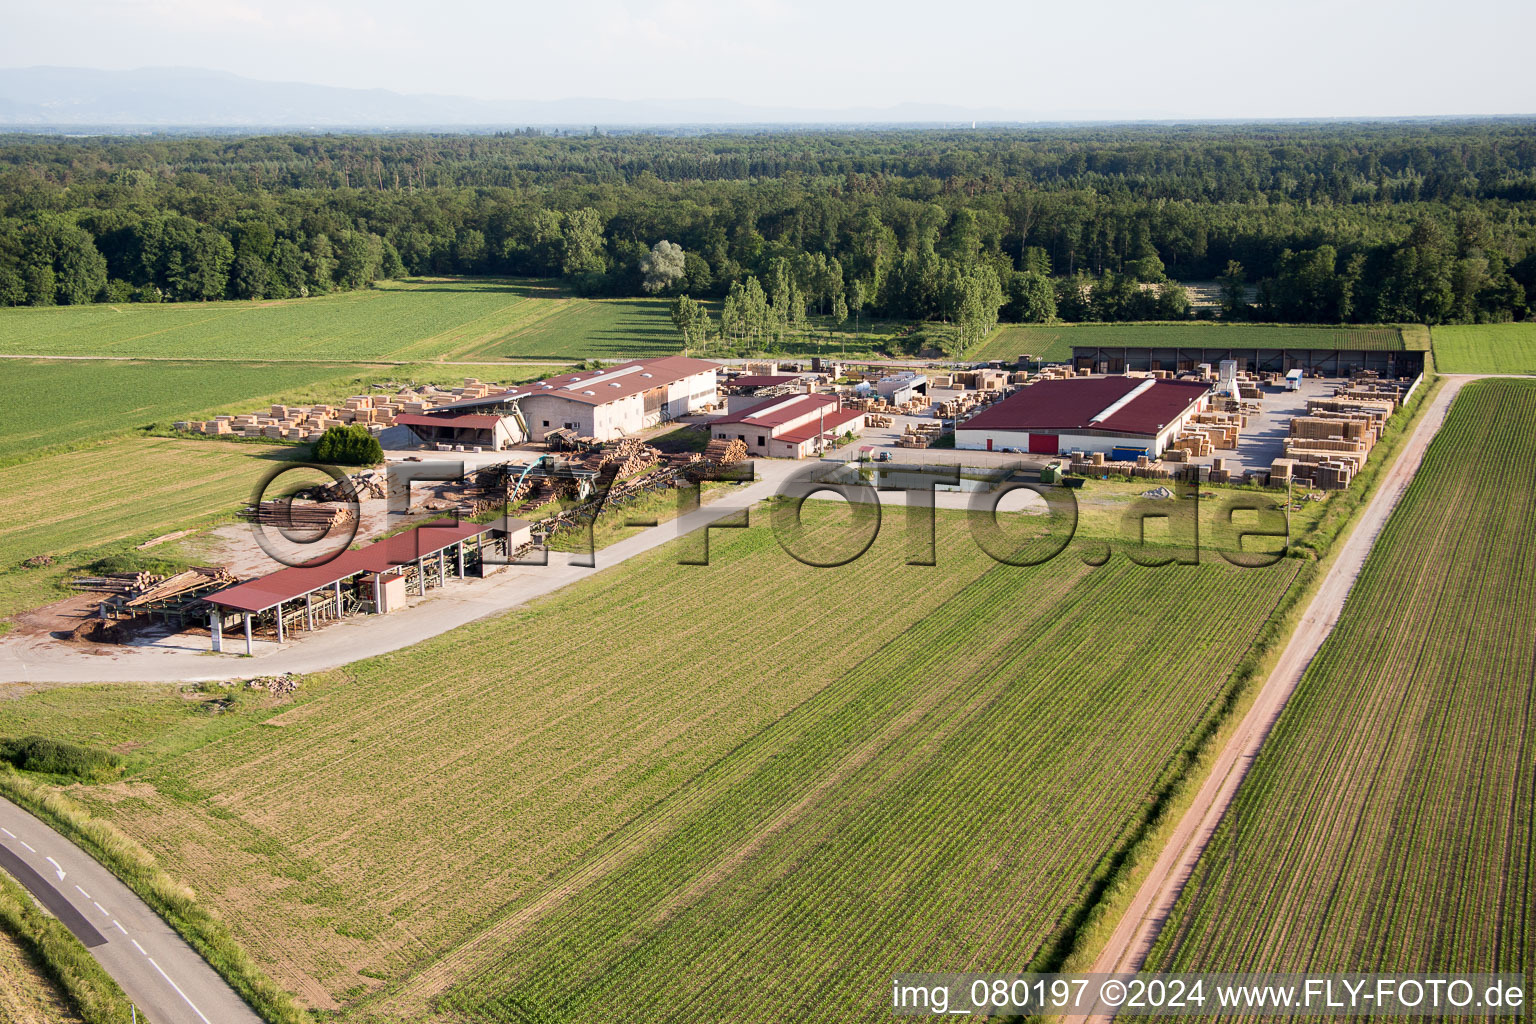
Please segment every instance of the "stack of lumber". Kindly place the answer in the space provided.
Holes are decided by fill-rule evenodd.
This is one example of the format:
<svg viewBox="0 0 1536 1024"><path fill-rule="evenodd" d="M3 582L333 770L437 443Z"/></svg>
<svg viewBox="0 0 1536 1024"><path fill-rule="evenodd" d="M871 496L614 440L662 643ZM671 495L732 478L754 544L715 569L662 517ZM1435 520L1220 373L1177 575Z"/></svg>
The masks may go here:
<svg viewBox="0 0 1536 1024"><path fill-rule="evenodd" d="M235 583L237 579L222 566L195 566L164 579L142 590L126 603L128 607L135 607L154 602L184 596L191 596L215 587L223 587Z"/></svg>
<svg viewBox="0 0 1536 1024"><path fill-rule="evenodd" d="M239 514L242 518L265 525L286 529L328 531L334 527L347 524L353 519L353 513L346 507L327 504L303 504L282 500L260 502L257 506L247 506Z"/></svg>
<svg viewBox="0 0 1536 1024"><path fill-rule="evenodd" d="M719 465L725 465L740 461L747 457L747 445L739 439L730 440L714 439L707 444L704 453L704 460Z"/></svg>
<svg viewBox="0 0 1536 1024"><path fill-rule="evenodd" d="M147 572L106 573L104 576L78 577L71 580L71 585L80 589L106 592L124 595L136 593L158 584L165 577Z"/></svg>
<svg viewBox="0 0 1536 1024"><path fill-rule="evenodd" d="M888 415L871 413L864 417L866 427L890 427L892 424L892 418Z"/></svg>

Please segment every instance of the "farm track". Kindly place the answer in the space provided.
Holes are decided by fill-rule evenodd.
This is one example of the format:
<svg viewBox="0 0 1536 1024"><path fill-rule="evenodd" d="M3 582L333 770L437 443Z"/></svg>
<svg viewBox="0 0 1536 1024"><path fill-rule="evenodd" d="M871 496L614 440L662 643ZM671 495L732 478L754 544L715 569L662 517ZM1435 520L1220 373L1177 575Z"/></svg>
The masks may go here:
<svg viewBox="0 0 1536 1024"><path fill-rule="evenodd" d="M1440 392L1432 398L1408 440L1356 522L1255 701L1214 762L1210 774L1170 836L1161 853L1090 970L1097 972L1129 972L1141 970L1214 834L1232 809L1233 801L1296 687L1335 627L1366 560L1415 477L1455 398L1474 377L1448 375ZM1267 907L1290 906L1316 898L1293 865L1306 864L1309 846L1287 848L1284 861L1269 867L1275 878L1290 880L1259 897ZM1319 824L1311 834L1311 844L1337 844L1340 834L1353 834L1358 818L1346 801L1332 807L1330 824ZM1262 940L1250 935L1247 952L1237 958L1241 965L1263 963L1281 946L1292 946L1284 923ZM1399 777L1408 751L1388 743L1373 775L1383 778ZM1326 813L1330 779L1321 772L1311 783L1310 807ZM1352 762L1357 751L1334 749L1317 751L1319 765ZM1450 516L1429 525L1445 543L1462 525ZM1394 904L1390 879L1380 881L1381 904L1390 911ZM1321 933L1302 945L1326 960ZM1414 574L1421 578L1438 574L1439 565L1419 564ZM1358 695L1363 707L1389 698L1365 692ZM1412 720L1414 708L1402 707L1390 720ZM1412 665L1393 665L1393 672L1407 675ZM1357 805L1370 793L1367 785L1356 795ZM1363 738L1343 736L1340 742L1364 743ZM1414 584L1407 579L1396 582L1408 592Z"/></svg>

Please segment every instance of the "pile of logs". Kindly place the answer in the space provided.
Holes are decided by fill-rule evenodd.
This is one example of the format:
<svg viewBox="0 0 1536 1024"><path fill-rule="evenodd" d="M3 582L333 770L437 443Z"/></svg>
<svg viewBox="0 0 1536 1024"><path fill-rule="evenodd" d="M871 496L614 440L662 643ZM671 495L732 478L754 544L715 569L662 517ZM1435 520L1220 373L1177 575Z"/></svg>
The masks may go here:
<svg viewBox="0 0 1536 1024"><path fill-rule="evenodd" d="M338 481L311 489L310 494L315 500L324 501L350 500L354 491L358 500L369 498L383 499L387 494L387 475L383 470L373 469L365 469L348 477L345 483Z"/></svg>
<svg viewBox="0 0 1536 1024"><path fill-rule="evenodd" d="M285 500L263 501L259 506L248 506L239 513L241 518L264 525L284 529L328 531L337 526L344 526L352 521L353 513L348 507L325 504L302 504Z"/></svg>
<svg viewBox="0 0 1536 1024"><path fill-rule="evenodd" d="M135 594L158 584L165 578L161 575L145 572L125 572L89 577L75 577L70 584L79 589L105 592L123 595Z"/></svg>
<svg viewBox="0 0 1536 1024"><path fill-rule="evenodd" d="M599 467L613 462L618 464L617 479L625 479L653 466L659 461L662 452L636 438L623 438L613 445L604 450L598 463Z"/></svg>
<svg viewBox="0 0 1536 1024"><path fill-rule="evenodd" d="M725 465L741 461L747 457L747 445L739 439L730 440L714 439L708 442L704 452L704 460L717 465Z"/></svg>
<svg viewBox="0 0 1536 1024"><path fill-rule="evenodd" d="M235 583L237 579L222 566L195 566L161 580L143 589L126 602L127 607L135 607L154 602L171 599L185 595L189 596L217 587L223 587Z"/></svg>

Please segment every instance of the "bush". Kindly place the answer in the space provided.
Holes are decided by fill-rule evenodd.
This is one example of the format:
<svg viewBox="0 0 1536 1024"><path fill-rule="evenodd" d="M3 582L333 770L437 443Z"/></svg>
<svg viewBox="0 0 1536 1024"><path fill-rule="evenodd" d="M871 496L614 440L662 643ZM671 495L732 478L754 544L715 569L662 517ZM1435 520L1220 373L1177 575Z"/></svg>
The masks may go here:
<svg viewBox="0 0 1536 1024"><path fill-rule="evenodd" d="M34 735L24 737L0 740L0 758L21 770L65 776L87 781L94 781L114 777L121 766L121 758L108 752L64 741Z"/></svg>
<svg viewBox="0 0 1536 1024"><path fill-rule="evenodd" d="M314 459L319 462L336 465L371 466L384 461L382 446L364 427L355 425L329 427L314 446Z"/></svg>

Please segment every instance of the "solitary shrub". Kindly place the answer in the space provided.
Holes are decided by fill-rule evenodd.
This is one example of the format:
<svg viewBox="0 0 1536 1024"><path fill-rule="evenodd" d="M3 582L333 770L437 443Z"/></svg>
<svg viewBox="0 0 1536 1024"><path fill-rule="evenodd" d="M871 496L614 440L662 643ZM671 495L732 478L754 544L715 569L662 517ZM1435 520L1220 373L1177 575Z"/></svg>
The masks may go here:
<svg viewBox="0 0 1536 1024"><path fill-rule="evenodd" d="M355 425L329 427L315 444L314 457L316 461L336 465L375 465L383 461L384 457L381 445L364 427Z"/></svg>
<svg viewBox="0 0 1536 1024"><path fill-rule="evenodd" d="M121 764L121 758L108 752L74 743L34 735L0 740L0 758L21 770L67 776L88 781L109 778L116 774Z"/></svg>

